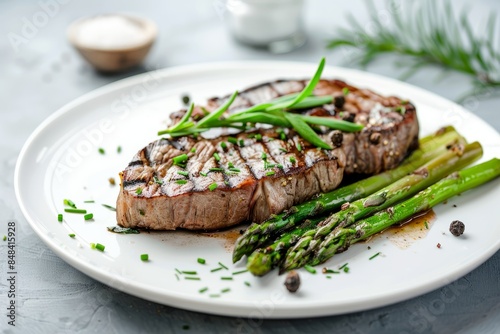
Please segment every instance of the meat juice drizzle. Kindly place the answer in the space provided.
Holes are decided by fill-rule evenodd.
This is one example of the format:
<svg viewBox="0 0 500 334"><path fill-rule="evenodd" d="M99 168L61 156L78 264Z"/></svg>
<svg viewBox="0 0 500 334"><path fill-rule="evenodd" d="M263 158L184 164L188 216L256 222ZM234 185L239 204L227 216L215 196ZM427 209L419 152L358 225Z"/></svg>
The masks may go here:
<svg viewBox="0 0 500 334"><path fill-rule="evenodd" d="M224 240L224 247L226 251L231 252L232 252L234 245L235 244L237 239L241 236L240 230L244 229L243 227L239 226L240 227L233 228L226 230L214 232L208 232L199 234L206 237L208 237L215 238Z"/></svg>
<svg viewBox="0 0 500 334"><path fill-rule="evenodd" d="M428 233L436 218L435 212L431 209L423 213L417 214L399 224L394 225L373 237L375 238L383 236L401 249L405 249L409 247L417 241L424 238ZM367 240L373 240L371 238Z"/></svg>

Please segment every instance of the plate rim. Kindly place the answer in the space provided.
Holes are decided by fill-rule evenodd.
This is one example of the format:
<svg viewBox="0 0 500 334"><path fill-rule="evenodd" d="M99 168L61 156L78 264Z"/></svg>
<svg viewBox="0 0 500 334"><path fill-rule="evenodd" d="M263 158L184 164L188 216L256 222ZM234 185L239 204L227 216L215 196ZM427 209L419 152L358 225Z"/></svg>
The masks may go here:
<svg viewBox="0 0 500 334"><path fill-rule="evenodd" d="M63 249L54 243L36 222L36 218L31 215L28 208L22 199L20 172L23 162L28 158L26 154L32 145L34 140L53 122L70 111L75 107L115 91L136 85L153 72L161 78L166 78L177 75L184 75L201 71L215 71L234 68L262 68L278 66L306 66L315 67L316 63L308 62L282 61L233 61L229 62L212 62L179 66L151 71L125 78L90 91L64 105L44 119L29 136L24 144L17 158L14 174L14 188L17 201L21 211L31 227L48 247L67 263L94 279L121 291L144 299L193 311L228 316L242 316L243 310L249 307L244 303L235 308L234 301L230 303L215 299L201 300L186 294L176 292L168 294L168 303L162 294L156 294L145 284L141 282L126 280L108 271L65 253ZM442 277L431 280L420 286L403 289L405 293L399 290L383 294L383 302L377 299L366 302L360 308L359 301L351 303L341 311L332 312L327 309L328 303L320 303L316 301L315 306L309 305L306 313L293 307L289 308L285 305L279 305L282 310L264 318L282 318L315 317L346 313L380 307L399 302L421 295L450 283L478 267L500 249L500 240L478 256L474 258L468 265L460 267L447 275L447 279L443 281ZM454 105L456 113L472 116L484 126L498 135L496 130L482 119L459 104L424 89L399 80L360 70L327 65L326 67L332 70L339 69L347 75L351 73L362 76L366 76L396 85L402 85L417 92L422 96L427 96L440 103Z"/></svg>

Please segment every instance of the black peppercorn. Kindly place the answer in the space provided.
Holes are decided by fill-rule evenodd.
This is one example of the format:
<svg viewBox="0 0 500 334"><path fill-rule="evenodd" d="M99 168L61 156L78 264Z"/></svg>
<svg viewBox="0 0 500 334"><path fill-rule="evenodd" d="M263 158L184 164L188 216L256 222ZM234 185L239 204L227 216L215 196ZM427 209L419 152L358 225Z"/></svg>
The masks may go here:
<svg viewBox="0 0 500 334"><path fill-rule="evenodd" d="M335 107L340 109L341 108L344 106L345 102L345 97L342 95L338 95L340 96L335 96L333 100L333 103Z"/></svg>
<svg viewBox="0 0 500 334"><path fill-rule="evenodd" d="M450 225L450 231L453 235L458 237L464 233L465 227L464 223L458 220L454 220Z"/></svg>
<svg viewBox="0 0 500 334"><path fill-rule="evenodd" d="M284 284L289 292L293 293L297 291L300 285L300 278L297 272L293 271L290 271L285 280L285 282Z"/></svg>

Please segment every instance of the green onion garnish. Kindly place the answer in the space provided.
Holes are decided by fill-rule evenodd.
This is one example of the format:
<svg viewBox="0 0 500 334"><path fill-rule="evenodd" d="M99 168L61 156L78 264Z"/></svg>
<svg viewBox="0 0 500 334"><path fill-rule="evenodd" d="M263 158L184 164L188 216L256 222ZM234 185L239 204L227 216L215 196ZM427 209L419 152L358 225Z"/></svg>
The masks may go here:
<svg viewBox="0 0 500 334"><path fill-rule="evenodd" d="M230 161L228 163L228 168L234 168L234 164Z"/></svg>
<svg viewBox="0 0 500 334"><path fill-rule="evenodd" d="M326 276L327 279L331 279L333 277L329 275Z"/></svg>
<svg viewBox="0 0 500 334"><path fill-rule="evenodd" d="M72 213L85 214L88 212L84 209L75 209L68 208L64 209L65 212Z"/></svg>
<svg viewBox="0 0 500 334"><path fill-rule="evenodd" d="M265 175L267 176L271 176L276 174L275 173L274 171L269 171L268 172L267 171Z"/></svg>
<svg viewBox="0 0 500 334"><path fill-rule="evenodd" d="M84 215L84 220L89 220L93 219L93 213L89 213Z"/></svg>
<svg viewBox="0 0 500 334"><path fill-rule="evenodd" d="M95 245L95 249L100 250L98 251L104 252L105 246L99 243L96 243Z"/></svg>
<svg viewBox="0 0 500 334"><path fill-rule="evenodd" d="M198 258L197 261L197 262L201 264L205 264L206 262L206 260L202 258Z"/></svg>
<svg viewBox="0 0 500 334"><path fill-rule="evenodd" d="M256 134L255 137L256 140L258 141L262 140L262 135L260 134Z"/></svg>
<svg viewBox="0 0 500 334"><path fill-rule="evenodd" d="M138 187L135 192L137 195L141 195L142 193L142 188Z"/></svg>
<svg viewBox="0 0 500 334"><path fill-rule="evenodd" d="M67 235L70 237L73 238L75 237L75 234L73 233L71 233Z"/></svg>
<svg viewBox="0 0 500 334"><path fill-rule="evenodd" d="M197 272L195 271L182 271L183 274L190 275L197 275Z"/></svg>
<svg viewBox="0 0 500 334"><path fill-rule="evenodd" d="M313 267L309 265L306 265L305 264L304 269L313 274L316 274L316 269Z"/></svg>
<svg viewBox="0 0 500 334"><path fill-rule="evenodd" d="M237 139L233 137L229 137L227 138L228 142L229 142L235 145L237 145Z"/></svg>
<svg viewBox="0 0 500 334"><path fill-rule="evenodd" d="M200 172L200 176L201 175L205 177L207 176L207 173L203 172Z"/></svg>
<svg viewBox="0 0 500 334"><path fill-rule="evenodd" d="M246 270L237 271L232 273L232 275L236 275L241 274L249 271L245 269Z"/></svg>
<svg viewBox="0 0 500 334"><path fill-rule="evenodd" d="M58 214L58 221L61 222L63 221L63 214Z"/></svg>
<svg viewBox="0 0 500 334"><path fill-rule="evenodd" d="M175 268L175 270L178 274L182 274L182 273L179 269Z"/></svg>
<svg viewBox="0 0 500 334"><path fill-rule="evenodd" d="M281 132L280 133L280 139L284 141L285 139L286 141L286 135L283 131Z"/></svg>
<svg viewBox="0 0 500 334"><path fill-rule="evenodd" d="M267 158L267 154L264 152L261 153L261 158L262 160L266 160Z"/></svg>
<svg viewBox="0 0 500 334"><path fill-rule="evenodd" d="M96 248L96 244L94 243L90 243L90 245L91 249L95 249Z"/></svg>
<svg viewBox="0 0 500 334"><path fill-rule="evenodd" d="M214 191L217 187L217 183L213 182L215 183L210 184L208 188L210 191Z"/></svg>
<svg viewBox="0 0 500 334"><path fill-rule="evenodd" d="M7 236L5 234L3 237L3 241L6 241L7 240Z"/></svg>
<svg viewBox="0 0 500 334"><path fill-rule="evenodd" d="M220 157L218 153L216 152L214 152L213 157L214 157L216 161L220 161Z"/></svg>
<svg viewBox="0 0 500 334"><path fill-rule="evenodd" d="M248 282L246 281L245 281L244 284L249 287L252 285Z"/></svg>
<svg viewBox="0 0 500 334"><path fill-rule="evenodd" d="M140 231L136 229L130 228L125 228L118 226L110 226L106 228L108 229L107 230L111 232L125 234L140 234Z"/></svg>
<svg viewBox="0 0 500 334"><path fill-rule="evenodd" d="M226 293L230 291L230 288L224 288L226 289L222 289L221 292L222 293Z"/></svg>
<svg viewBox="0 0 500 334"><path fill-rule="evenodd" d="M196 148L194 147L192 148L191 148L190 152L195 153L196 152Z"/></svg>
<svg viewBox="0 0 500 334"><path fill-rule="evenodd" d="M245 140L241 139L239 141L239 146L242 147L244 146L244 141Z"/></svg>
<svg viewBox="0 0 500 334"><path fill-rule="evenodd" d="M281 169L283 169L284 168L282 164L278 164L275 166Z"/></svg>
<svg viewBox="0 0 500 334"><path fill-rule="evenodd" d="M229 167L229 171L238 173L242 171L238 168L231 167L230 169Z"/></svg>
<svg viewBox="0 0 500 334"><path fill-rule="evenodd" d="M300 143L297 142L296 147L298 151L302 151L302 147Z"/></svg>
<svg viewBox="0 0 500 334"><path fill-rule="evenodd" d="M209 297L212 298L216 298L220 297L220 294L210 294Z"/></svg>
<svg viewBox="0 0 500 334"><path fill-rule="evenodd" d="M105 150L103 148L99 148L98 151L99 153L104 155L105 154Z"/></svg>
<svg viewBox="0 0 500 334"><path fill-rule="evenodd" d="M188 177L189 176L189 172L185 171L177 171L178 174L181 175Z"/></svg>
<svg viewBox="0 0 500 334"><path fill-rule="evenodd" d="M233 280L233 277L221 277L221 280Z"/></svg>
<svg viewBox="0 0 500 334"><path fill-rule="evenodd" d="M175 275L176 278L179 282L180 279L178 275L176 273Z"/></svg>
<svg viewBox="0 0 500 334"><path fill-rule="evenodd" d="M322 273L325 274L338 274L341 272L337 271L331 269L323 268Z"/></svg>
<svg viewBox="0 0 500 334"><path fill-rule="evenodd" d="M176 183L182 185L187 184L188 181L186 180L177 180Z"/></svg>
<svg viewBox="0 0 500 334"><path fill-rule="evenodd" d="M199 277L187 276L183 277L187 280L201 280Z"/></svg>
<svg viewBox="0 0 500 334"><path fill-rule="evenodd" d="M227 144L225 142L221 142L220 145L223 150L226 150L227 148Z"/></svg>
<svg viewBox="0 0 500 334"><path fill-rule="evenodd" d="M339 266L339 270L341 270L349 264L347 263L346 263L340 267Z"/></svg>
<svg viewBox="0 0 500 334"><path fill-rule="evenodd" d="M84 203L95 203L95 201L93 200L88 200L84 201Z"/></svg>
<svg viewBox="0 0 500 334"><path fill-rule="evenodd" d="M188 159L188 158L187 154L183 154L178 156L177 156L173 158L173 162L175 165L184 164Z"/></svg>
<svg viewBox="0 0 500 334"><path fill-rule="evenodd" d="M221 267L217 267L219 268L215 268L211 270L211 272L215 272L220 270L224 268Z"/></svg>
<svg viewBox="0 0 500 334"><path fill-rule="evenodd" d="M426 229L429 229L428 224L428 223L426 220L424 223Z"/></svg>
<svg viewBox="0 0 500 334"><path fill-rule="evenodd" d="M349 272L349 267L344 267L343 270L346 274L347 273Z"/></svg>
<svg viewBox="0 0 500 334"><path fill-rule="evenodd" d="M227 267L223 264L220 262L217 263L223 268L227 270L228 270L228 267Z"/></svg>
<svg viewBox="0 0 500 334"><path fill-rule="evenodd" d="M141 254L140 257L141 261L148 261L149 259L149 255L147 254Z"/></svg>
<svg viewBox="0 0 500 334"><path fill-rule="evenodd" d="M376 253L369 258L369 260L371 260L379 255L380 255L381 252L378 252Z"/></svg>
<svg viewBox="0 0 500 334"><path fill-rule="evenodd" d="M74 202L68 199L64 199L64 201L63 201L65 205L69 206L76 209L76 206Z"/></svg>
<svg viewBox="0 0 500 334"><path fill-rule="evenodd" d="M349 93L350 92L348 88L346 87L345 86L342 90L344 96L347 96Z"/></svg>
<svg viewBox="0 0 500 334"><path fill-rule="evenodd" d="M105 204L101 204L102 206L112 211L116 211L116 208L112 206Z"/></svg>
<svg viewBox="0 0 500 334"><path fill-rule="evenodd" d="M281 152L288 153L288 150L284 148L280 147L279 149Z"/></svg>
<svg viewBox="0 0 500 334"><path fill-rule="evenodd" d="M122 152L122 148L123 147L119 146L117 148L117 153L121 153Z"/></svg>
<svg viewBox="0 0 500 334"><path fill-rule="evenodd" d="M296 163L296 161L295 157L291 156L290 159L289 159L292 164Z"/></svg>
<svg viewBox="0 0 500 334"><path fill-rule="evenodd" d="M223 170L223 168L215 167L211 168L209 168L209 171L214 172L222 172Z"/></svg>
<svg viewBox="0 0 500 334"><path fill-rule="evenodd" d="M201 289L200 288L199 293L203 293L207 291L208 289L208 287L205 287Z"/></svg>
<svg viewBox="0 0 500 334"><path fill-rule="evenodd" d="M161 185L163 184L163 180L160 179L156 176L154 176L153 179L155 183Z"/></svg>

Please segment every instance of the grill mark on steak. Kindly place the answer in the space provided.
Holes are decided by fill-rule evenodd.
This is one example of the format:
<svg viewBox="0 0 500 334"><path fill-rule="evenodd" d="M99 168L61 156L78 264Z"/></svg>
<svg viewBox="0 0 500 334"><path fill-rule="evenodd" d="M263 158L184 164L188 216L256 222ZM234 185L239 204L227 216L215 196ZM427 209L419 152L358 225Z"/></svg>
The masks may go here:
<svg viewBox="0 0 500 334"><path fill-rule="evenodd" d="M178 228L210 230L227 227L247 220L261 221L276 213L309 199L320 192L330 191L339 185L344 174L372 174L394 167L413 149L418 146L418 123L414 106L395 97L383 97L368 90L356 88L338 80L320 80L315 91L316 95L342 96L342 88L347 87L350 91L342 103L330 104L313 109L296 111L308 114L327 114L339 119L349 117L366 126L359 133L345 133L320 127L322 140L333 146L334 150L321 150L307 143L291 129L284 129L285 137L283 141L276 128L254 131L263 137L258 141L251 134L243 133L233 136L245 143L242 147L229 142L226 137L211 139L183 137L172 139L160 139L150 144L136 154L122 174L122 186L117 203L117 223L122 226L155 229L174 229ZM280 96L301 91L308 80L279 80L249 88L241 93L231 107L230 112ZM172 164L172 158L181 154L187 154L189 158L185 169ZM212 111L227 100L228 96L209 100L206 108ZM262 152L266 152L268 164L276 165L266 169L261 156ZM239 173L228 173L229 162L239 169ZM175 123L186 111L182 111L171 116ZM402 106L407 110L404 115L395 111L397 106ZM210 167L224 168L225 172L209 172ZM211 191L207 188L215 181L217 188ZM188 177L178 174L179 170L188 171ZM216 161L213 152L219 153L220 161ZM161 185L154 181L154 176L163 181ZM177 184L176 180L187 180L186 184ZM203 113L200 107L196 107L194 113ZM140 195L135 193L138 187L143 188ZM223 140L226 145L225 149L220 145ZM290 157L295 159L295 163L290 163ZM274 175L265 175L272 170ZM208 172L204 177L201 172Z"/></svg>

